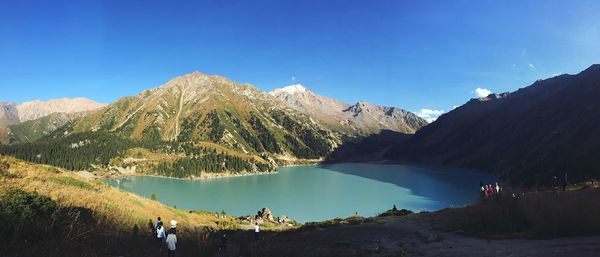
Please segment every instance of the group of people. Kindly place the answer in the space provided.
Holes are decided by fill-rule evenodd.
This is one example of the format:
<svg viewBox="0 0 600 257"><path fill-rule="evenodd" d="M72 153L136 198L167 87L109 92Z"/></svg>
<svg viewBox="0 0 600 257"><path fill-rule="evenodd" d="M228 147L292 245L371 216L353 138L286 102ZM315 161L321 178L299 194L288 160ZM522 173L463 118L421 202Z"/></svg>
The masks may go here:
<svg viewBox="0 0 600 257"><path fill-rule="evenodd" d="M156 224L156 240L160 252L166 246L168 253L168 257L175 256L177 240L176 231L177 222L175 220L171 220L170 223L171 228L166 232L162 221L160 216L159 218L158 216Z"/></svg>
<svg viewBox="0 0 600 257"><path fill-rule="evenodd" d="M157 217L156 226L155 224L156 234L155 232L157 245L159 247L159 251L162 251L166 246L169 257L174 257L176 249L177 241L176 231L177 223L174 219L170 221L170 228L167 232L160 217ZM227 249L228 240L226 234L223 234L221 238L221 244L219 248L220 251L223 251ZM260 227L257 221L254 225L254 232L255 240L260 240Z"/></svg>
<svg viewBox="0 0 600 257"><path fill-rule="evenodd" d="M491 197L502 192L502 188L500 184L497 182L494 184L483 184L483 182L480 182L480 193L482 197L487 198Z"/></svg>

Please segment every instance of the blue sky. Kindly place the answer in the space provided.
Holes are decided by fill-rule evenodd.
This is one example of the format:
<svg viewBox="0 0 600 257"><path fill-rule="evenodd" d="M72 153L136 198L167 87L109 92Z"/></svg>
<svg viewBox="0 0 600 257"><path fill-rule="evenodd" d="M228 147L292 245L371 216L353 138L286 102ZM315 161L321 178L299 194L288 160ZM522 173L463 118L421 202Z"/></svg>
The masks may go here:
<svg viewBox="0 0 600 257"><path fill-rule="evenodd" d="M0 0L0 101L20 102L35 99L84 96L102 102L109 102L160 85L173 77L197 70L207 73L224 75L238 82L251 83L265 90L300 82L318 93L352 103L360 100L418 111L424 108L447 111L475 96L477 88L498 92L512 91L530 84L537 79L564 73L576 73L600 61L600 1L315 1L182 1L18 1Z"/></svg>

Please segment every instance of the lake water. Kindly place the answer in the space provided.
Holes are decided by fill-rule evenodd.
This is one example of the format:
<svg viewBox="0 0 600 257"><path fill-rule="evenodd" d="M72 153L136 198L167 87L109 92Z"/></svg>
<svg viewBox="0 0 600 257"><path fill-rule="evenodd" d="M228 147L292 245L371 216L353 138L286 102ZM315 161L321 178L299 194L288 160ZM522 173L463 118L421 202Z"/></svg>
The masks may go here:
<svg viewBox="0 0 600 257"><path fill-rule="evenodd" d="M404 165L343 163L311 166L279 167L276 174L223 178L206 180L185 180L146 176L139 176L117 179L110 179L105 181L112 186L147 197L155 193L159 201L165 204L188 210L204 210L216 212L224 211L229 214L238 216L254 214L263 207L268 207L275 216L285 215L299 222L316 221L352 215L356 212L364 216L372 216L390 209L395 205L399 209L403 208L415 211L427 210L431 211L470 203L476 200L480 181L491 183L495 180L487 174L458 169Z"/></svg>

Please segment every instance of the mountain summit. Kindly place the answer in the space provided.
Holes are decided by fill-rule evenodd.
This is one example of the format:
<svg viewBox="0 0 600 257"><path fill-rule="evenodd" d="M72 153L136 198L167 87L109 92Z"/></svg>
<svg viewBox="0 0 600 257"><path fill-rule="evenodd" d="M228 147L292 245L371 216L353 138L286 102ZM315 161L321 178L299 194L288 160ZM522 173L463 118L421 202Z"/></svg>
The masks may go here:
<svg viewBox="0 0 600 257"><path fill-rule="evenodd" d="M293 84L295 85L290 85L285 87L276 89L268 93L274 96L284 93L287 94L294 94L298 93L300 94L305 92L309 90L301 84Z"/></svg>
<svg viewBox="0 0 600 257"><path fill-rule="evenodd" d="M319 95L311 91L301 84L296 84L273 90L269 93L290 107L298 111L306 114L333 130L351 134L367 135L377 133L383 130L389 130L411 134L428 123L425 120L408 111L395 107L378 106L362 101L355 104L348 104L335 99Z"/></svg>
<svg viewBox="0 0 600 257"><path fill-rule="evenodd" d="M36 100L20 103L4 102L0 104L0 127L2 127L40 118L47 116L53 113L72 113L95 110L107 105L82 97L77 98L69 98L53 99L46 101Z"/></svg>

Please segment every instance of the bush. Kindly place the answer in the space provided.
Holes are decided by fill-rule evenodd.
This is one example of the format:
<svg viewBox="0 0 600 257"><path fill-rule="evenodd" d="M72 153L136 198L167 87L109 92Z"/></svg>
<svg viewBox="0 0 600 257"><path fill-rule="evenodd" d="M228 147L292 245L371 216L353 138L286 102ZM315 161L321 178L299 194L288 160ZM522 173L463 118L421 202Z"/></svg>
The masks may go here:
<svg viewBox="0 0 600 257"><path fill-rule="evenodd" d="M9 238L15 241L25 240L29 241L42 238L46 235L52 234L51 232L58 228L61 224L59 219L60 209L56 202L49 198L35 193L28 192L18 189L14 189L8 191L0 197L0 222L5 230L0 230L0 238Z"/></svg>

